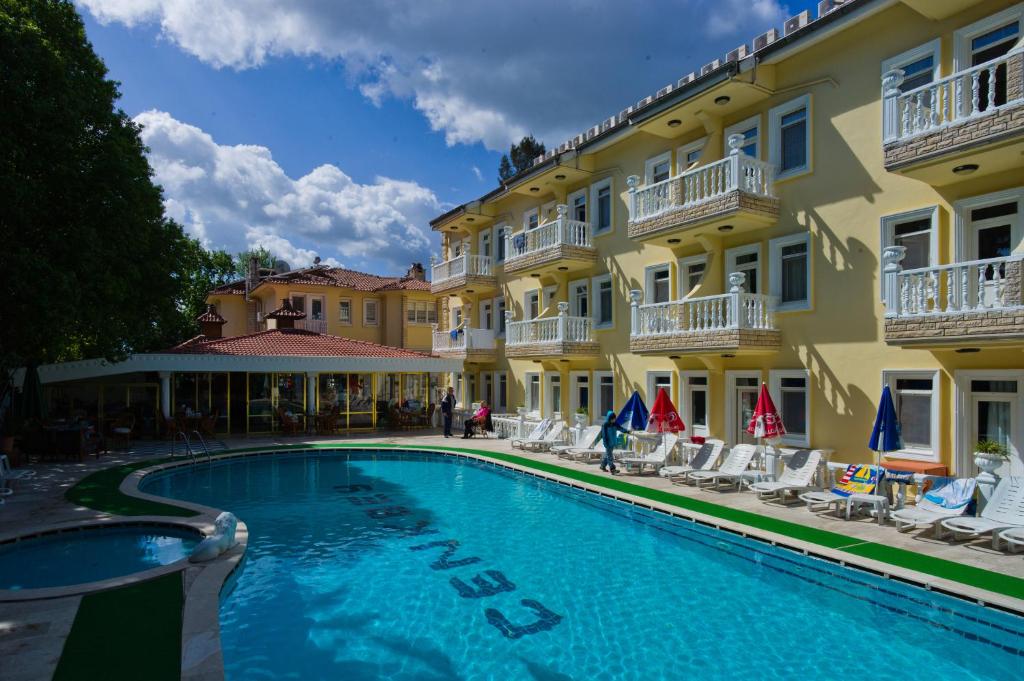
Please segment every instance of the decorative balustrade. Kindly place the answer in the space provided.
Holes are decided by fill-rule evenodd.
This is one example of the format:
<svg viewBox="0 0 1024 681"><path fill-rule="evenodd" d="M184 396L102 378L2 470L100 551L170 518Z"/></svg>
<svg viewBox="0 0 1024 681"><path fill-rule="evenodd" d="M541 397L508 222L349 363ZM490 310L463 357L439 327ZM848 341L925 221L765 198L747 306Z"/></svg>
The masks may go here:
<svg viewBox="0 0 1024 681"><path fill-rule="evenodd" d="M432 284L438 284L450 279L462 276L489 276L493 275L491 257L482 255L465 253L452 259L442 262L436 262L432 267Z"/></svg>
<svg viewBox="0 0 1024 681"><path fill-rule="evenodd" d="M1024 307L1021 291L1021 262L1024 256L1019 254L1005 257L971 261L907 270L903 270L900 263L905 255L905 247L887 247L883 253L883 272L885 291L886 318L1009 310Z"/></svg>
<svg viewBox="0 0 1024 681"><path fill-rule="evenodd" d="M731 149L727 158L688 171L665 180L642 187L638 186L640 178L636 175L628 177L630 221L634 222L649 219L670 211L693 207L737 190L767 198L775 198L773 186L775 172L773 164L763 162L743 153L740 148L743 142L742 135L732 135L728 138Z"/></svg>
<svg viewBox="0 0 1024 681"><path fill-rule="evenodd" d="M512 311L506 311L506 347L553 343L589 343L594 342L591 317L568 316L568 303L561 301L558 305L558 316L521 321L512 321Z"/></svg>
<svg viewBox="0 0 1024 681"><path fill-rule="evenodd" d="M950 125L995 112L1004 106L1024 102L1024 50L1016 49L1002 56L906 92L901 92L899 88L904 81L904 72L899 69L888 71L882 77L884 122L884 142L900 141Z"/></svg>
<svg viewBox="0 0 1024 681"><path fill-rule="evenodd" d="M325 334L327 333L327 321L322 319L306 319L295 320L295 328L311 331L316 333Z"/></svg>
<svg viewBox="0 0 1024 681"><path fill-rule="evenodd" d="M508 414L504 415L492 416L492 422L494 426L496 436L499 438L508 439L512 438L517 439L525 438L540 422L540 418L527 418L529 417Z"/></svg>
<svg viewBox="0 0 1024 681"><path fill-rule="evenodd" d="M592 248L591 229L588 223L568 218L568 206L561 204L556 207L559 216L554 220L514 235L506 235L506 264L535 253L562 246Z"/></svg>
<svg viewBox="0 0 1024 681"><path fill-rule="evenodd" d="M432 347L434 353L442 353L465 352L477 350L492 351L496 348L494 330L464 327L449 331L442 331L434 324Z"/></svg>
<svg viewBox="0 0 1024 681"><path fill-rule="evenodd" d="M736 290L725 294L651 304L640 304L642 291L632 291L632 314L631 335L635 337L653 337L687 333L710 333L738 329L774 330L775 297ZM740 273L734 273L729 280L736 281L735 275Z"/></svg>

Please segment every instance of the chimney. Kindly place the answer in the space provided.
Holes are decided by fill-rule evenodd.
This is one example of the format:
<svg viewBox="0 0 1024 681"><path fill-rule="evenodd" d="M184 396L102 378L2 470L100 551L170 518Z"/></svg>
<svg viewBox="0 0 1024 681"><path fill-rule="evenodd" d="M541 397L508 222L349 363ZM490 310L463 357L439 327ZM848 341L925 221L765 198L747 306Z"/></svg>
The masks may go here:
<svg viewBox="0 0 1024 681"><path fill-rule="evenodd" d="M222 327L227 321L220 315L219 315L214 304L208 304L206 310L197 317L202 335L209 339L218 339L223 338Z"/></svg>
<svg viewBox="0 0 1024 681"><path fill-rule="evenodd" d="M294 329L294 324L295 320L303 319L306 317L305 313L295 310L289 298L283 298L281 306L264 317L267 319L274 319L276 322L276 329L280 330L285 329Z"/></svg>
<svg viewBox="0 0 1024 681"><path fill-rule="evenodd" d="M420 281L426 281L426 274L422 263L414 262L407 272L406 277L412 279Z"/></svg>
<svg viewBox="0 0 1024 681"><path fill-rule="evenodd" d="M250 256L247 266L246 271L245 286L246 284L245 297L248 302L251 291L256 287L259 282L260 277L259 272L259 258L256 256Z"/></svg>

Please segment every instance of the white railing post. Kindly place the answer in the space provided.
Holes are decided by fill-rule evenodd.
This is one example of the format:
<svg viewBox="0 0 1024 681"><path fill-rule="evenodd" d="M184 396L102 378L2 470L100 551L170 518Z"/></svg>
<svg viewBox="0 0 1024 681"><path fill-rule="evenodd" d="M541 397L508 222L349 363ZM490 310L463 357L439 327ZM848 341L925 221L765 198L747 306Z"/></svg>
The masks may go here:
<svg viewBox="0 0 1024 681"><path fill-rule="evenodd" d="M513 312L509 310L504 311L505 321L505 328L506 344L514 342L513 335L513 329L512 325L513 317Z"/></svg>
<svg viewBox="0 0 1024 681"><path fill-rule="evenodd" d="M743 153L741 148L745 137L741 134L731 134L728 138L728 144L730 148L730 156L729 171L731 174L731 178L727 178L723 188L727 191L738 188L744 189L744 183L741 174L741 156Z"/></svg>
<svg viewBox="0 0 1024 681"><path fill-rule="evenodd" d="M729 274L728 278L730 285L730 298L728 316L727 322L730 328L739 328L744 327L742 309L743 301L744 287L746 276L744 272L734 272Z"/></svg>
<svg viewBox="0 0 1024 681"><path fill-rule="evenodd" d="M901 298L900 274L903 270L901 263L906 254L906 246L890 246L883 249L883 266L882 275L883 297L885 308L885 317L899 317L902 311Z"/></svg>
<svg viewBox="0 0 1024 681"><path fill-rule="evenodd" d="M557 332L557 342L565 342L567 339L567 314L569 306L568 302L563 301L557 304L558 311Z"/></svg>
<svg viewBox="0 0 1024 681"><path fill-rule="evenodd" d="M631 335L639 335L641 331L640 324L640 303L643 294L641 290L630 290L631 310Z"/></svg>
<svg viewBox="0 0 1024 681"><path fill-rule="evenodd" d="M901 93L900 87L904 81L905 73L902 69L893 69L882 75L883 101L883 142L888 142L898 138L900 134L900 124L899 97Z"/></svg>
<svg viewBox="0 0 1024 681"><path fill-rule="evenodd" d="M637 191L640 181L640 177L636 175L629 175L627 179L628 192L629 196L628 200L629 218L631 220L636 220L637 212Z"/></svg>
<svg viewBox="0 0 1024 681"><path fill-rule="evenodd" d="M570 227L568 217L568 205L559 203L556 207L558 227L556 238L561 244L566 244L573 245L570 233Z"/></svg>

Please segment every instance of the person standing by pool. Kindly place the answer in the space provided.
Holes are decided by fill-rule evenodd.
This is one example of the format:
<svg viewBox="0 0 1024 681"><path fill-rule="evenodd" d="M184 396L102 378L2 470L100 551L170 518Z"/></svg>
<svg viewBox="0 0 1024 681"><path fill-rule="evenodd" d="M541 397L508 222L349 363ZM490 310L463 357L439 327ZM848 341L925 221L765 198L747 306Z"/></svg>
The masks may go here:
<svg viewBox="0 0 1024 681"><path fill-rule="evenodd" d="M453 387L449 386L445 395L441 402L441 408L443 419L444 433L444 437L452 437L451 429L454 409L456 404L456 400Z"/></svg>
<svg viewBox="0 0 1024 681"><path fill-rule="evenodd" d="M607 411L606 420L602 426L601 436L603 445L605 449L605 454L601 461L600 470L610 472L613 476L618 472L614 462L613 453L619 432L630 434L630 431L619 426L615 421L615 411Z"/></svg>

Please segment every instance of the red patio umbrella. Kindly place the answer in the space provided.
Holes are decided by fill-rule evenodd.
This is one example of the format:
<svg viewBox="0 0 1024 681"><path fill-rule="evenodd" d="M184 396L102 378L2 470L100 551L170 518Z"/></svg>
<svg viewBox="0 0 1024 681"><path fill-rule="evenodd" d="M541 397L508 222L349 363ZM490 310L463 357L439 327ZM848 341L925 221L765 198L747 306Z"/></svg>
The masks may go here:
<svg viewBox="0 0 1024 681"><path fill-rule="evenodd" d="M747 432L762 440L761 460L764 471L768 476L774 477L774 470L769 471L766 459L766 442L778 442L786 433L783 422L765 384L763 382L760 391L753 415L747 427Z"/></svg>
<svg viewBox="0 0 1024 681"><path fill-rule="evenodd" d="M685 430L685 426L678 412L665 389L660 388L655 401L649 415L647 431L663 433L668 432L676 433Z"/></svg>

